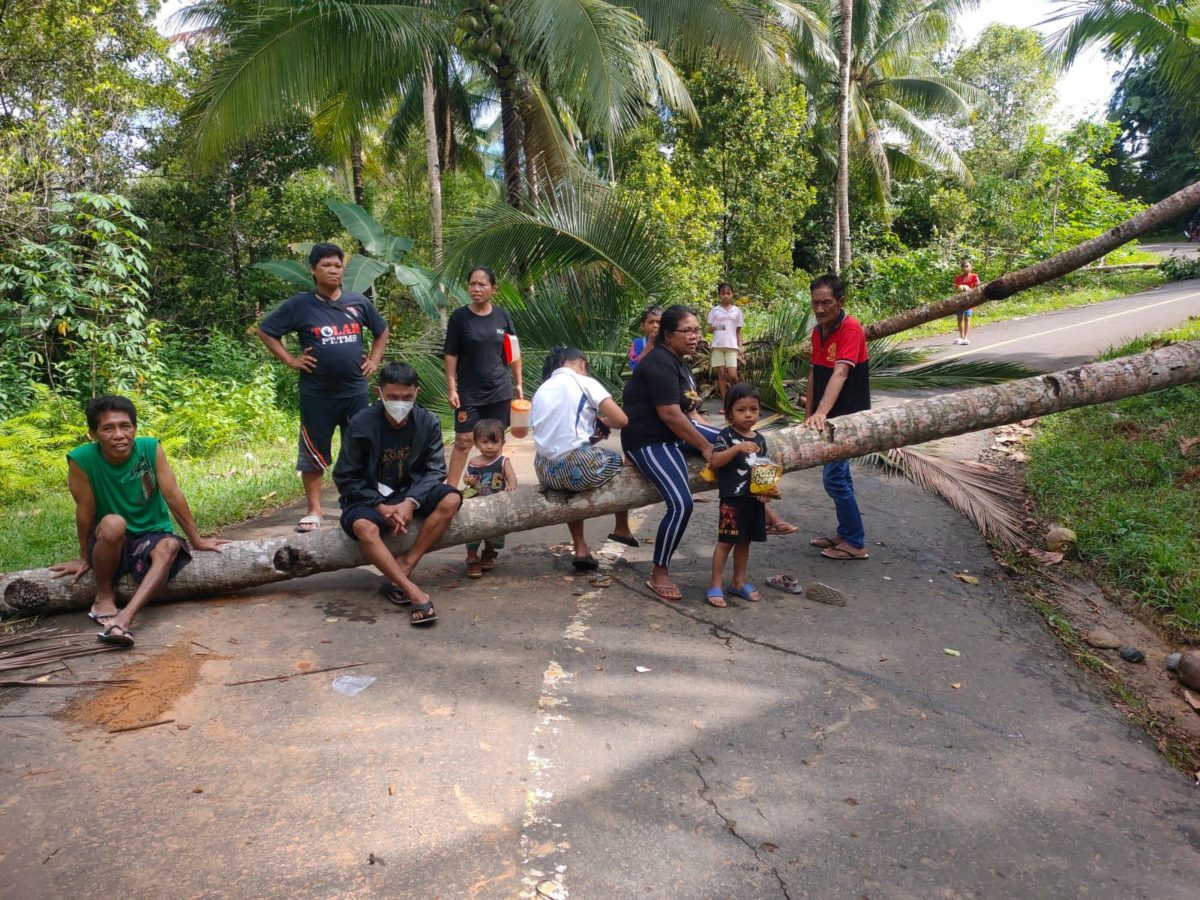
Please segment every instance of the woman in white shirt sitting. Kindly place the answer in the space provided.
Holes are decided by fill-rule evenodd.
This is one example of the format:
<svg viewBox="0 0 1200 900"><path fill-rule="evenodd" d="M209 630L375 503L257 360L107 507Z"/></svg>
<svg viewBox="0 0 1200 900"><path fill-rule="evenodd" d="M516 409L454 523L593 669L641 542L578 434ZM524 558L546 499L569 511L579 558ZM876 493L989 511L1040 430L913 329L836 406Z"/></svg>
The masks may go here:
<svg viewBox="0 0 1200 900"><path fill-rule="evenodd" d="M588 376L585 355L577 348L555 347L547 356L543 369L543 381L532 400L531 423L536 451L535 468L539 481L548 489L575 493L594 489L603 485L621 470L624 460L620 452L595 445L613 428L624 428L628 422L627 417L600 382ZM573 566L579 571L593 570L599 567L584 538L584 521L568 523L574 548ZM627 512L616 513L615 528L608 538L635 548L639 544L630 529Z"/></svg>

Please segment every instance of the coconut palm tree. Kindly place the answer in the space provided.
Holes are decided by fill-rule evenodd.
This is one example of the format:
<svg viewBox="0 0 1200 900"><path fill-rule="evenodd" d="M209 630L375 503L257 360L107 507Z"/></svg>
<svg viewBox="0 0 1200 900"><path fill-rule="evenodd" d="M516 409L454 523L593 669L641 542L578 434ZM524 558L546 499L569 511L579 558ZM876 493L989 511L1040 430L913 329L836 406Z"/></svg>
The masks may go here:
<svg viewBox="0 0 1200 900"><path fill-rule="evenodd" d="M200 154L210 156L298 109L347 121L366 121L395 105L404 81L426 70L427 52L465 59L491 79L499 102L506 200L515 206L528 191L524 173L540 168L553 176L568 171L574 162L573 147L561 124L566 114L584 136L608 140L635 123L656 103L691 114L687 91L663 48L693 53L706 46L753 66L767 65L777 58L763 7L749 0L651 0L628 6L607 0L310 0L269 8L207 0L185 11L185 21L221 34L224 49L212 74L191 101L187 115L196 130Z"/></svg>
<svg viewBox="0 0 1200 900"><path fill-rule="evenodd" d="M955 150L935 132L930 119L964 114L985 100L982 93L966 83L938 72L932 56L943 46L959 13L977 5L978 0L804 0L804 5L821 24L815 28L810 17L792 23L789 53L792 65L813 98L814 142L824 175L832 181L839 170L838 154L845 145L850 168L865 174L874 202L885 203L893 177L908 177L930 169L969 182L970 174ZM848 145L839 140L840 65L844 35L849 39L846 129ZM835 217L835 246L842 245L842 266L849 262L848 201Z"/></svg>
<svg viewBox="0 0 1200 900"><path fill-rule="evenodd" d="M1054 38L1054 45L1061 54L1065 63L1069 64L1088 48L1098 46L1117 58L1152 60L1157 72L1180 100L1179 109L1200 123L1200 106L1196 103L1200 94L1200 0L1058 0L1056 14L1047 21L1064 23L1064 27Z"/></svg>

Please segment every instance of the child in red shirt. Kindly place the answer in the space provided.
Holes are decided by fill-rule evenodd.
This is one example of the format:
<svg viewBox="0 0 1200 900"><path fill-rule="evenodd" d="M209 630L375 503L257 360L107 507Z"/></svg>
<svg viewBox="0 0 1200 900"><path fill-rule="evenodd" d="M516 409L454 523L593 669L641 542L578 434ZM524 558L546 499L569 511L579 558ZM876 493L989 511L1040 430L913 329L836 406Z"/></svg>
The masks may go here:
<svg viewBox="0 0 1200 900"><path fill-rule="evenodd" d="M961 274L955 277L955 286L956 292L962 292L973 289L979 286L980 280L977 274L972 271L972 263L968 260L964 260L961 269ZM973 309L968 309L956 314L959 338L955 340L955 344L962 345L969 345L968 335Z"/></svg>

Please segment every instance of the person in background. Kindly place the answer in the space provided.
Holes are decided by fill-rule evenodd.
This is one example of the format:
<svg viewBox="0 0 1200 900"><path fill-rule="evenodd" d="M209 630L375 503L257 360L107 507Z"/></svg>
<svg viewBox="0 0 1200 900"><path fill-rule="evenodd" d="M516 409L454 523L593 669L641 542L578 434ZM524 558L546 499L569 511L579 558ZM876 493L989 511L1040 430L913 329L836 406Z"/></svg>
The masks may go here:
<svg viewBox="0 0 1200 900"><path fill-rule="evenodd" d="M505 431L503 423L495 419L483 419L477 423L473 432L474 448L479 451L479 455L470 459L466 467L464 498L481 497L517 489L517 477L510 460L503 453L505 441ZM477 578L494 567L498 552L505 545L504 534L467 544L466 568L468 577ZM482 542L482 556L478 553Z"/></svg>
<svg viewBox="0 0 1200 900"><path fill-rule="evenodd" d="M508 312L492 303L497 285L495 274L487 266L478 266L469 271L467 288L472 303L452 311L448 321L443 352L449 404L455 410L454 423L455 438L449 462L448 484L457 487L473 445L474 427L482 419L497 419L508 429L515 384L516 396L523 399L522 370L519 350L514 354L516 330Z"/></svg>
<svg viewBox="0 0 1200 900"><path fill-rule="evenodd" d="M381 368L378 380L379 402L353 416L333 473L342 510L341 526L345 533L361 544L363 554L387 579L380 592L397 606L410 607L410 625L425 627L438 619L431 599L411 578L422 557L446 531L461 506L462 495L447 483L441 423L436 416L416 404L419 387L418 374L407 364L395 362ZM384 541L385 534L407 534L417 513L424 517L415 540L406 552L395 557Z"/></svg>
<svg viewBox="0 0 1200 900"><path fill-rule="evenodd" d="M811 302L817 324L812 333L811 371L807 389L805 428L824 433L828 419L870 409L869 361L865 334L860 323L844 312L845 292L843 281L835 275L827 274L814 279L810 284ZM838 525L835 536L813 538L809 545L821 548L821 556L834 560L866 560L868 556L865 546L865 532L855 494L848 459L825 464L823 471L823 486L835 505Z"/></svg>
<svg viewBox="0 0 1200 900"><path fill-rule="evenodd" d="M655 336L658 332L663 310L661 306L651 305L644 310L641 317L640 326L643 332L643 337L634 338L631 344L629 357L631 373L637 365L653 346Z"/></svg>
<svg viewBox="0 0 1200 900"><path fill-rule="evenodd" d="M610 428L625 428L629 420L605 387L588 375L586 358L579 349L559 346L553 349L543 363L543 383L534 395L531 416L536 452L534 463L539 482L548 489L576 493L595 489L603 485L621 470L623 463L621 453L595 445ZM568 524L574 547L573 567L581 572L599 567L585 540L583 520ZM608 539L633 547L639 546L631 531L627 512L616 513L614 531L608 535Z"/></svg>
<svg viewBox="0 0 1200 900"><path fill-rule="evenodd" d="M299 372L300 430L297 468L303 480L307 509L295 528L302 533L318 530L322 524L321 489L324 471L330 467L333 430L339 428L344 441L349 420L368 405L368 379L379 366L388 342L388 326L371 301L362 294L343 290L344 252L335 244L317 243L308 254L315 289L294 295L263 318L256 334L272 354L289 367ZM282 343L283 336L296 332L302 352L299 356L291 354ZM369 356L366 352L363 337L364 326L375 336Z"/></svg>
<svg viewBox="0 0 1200 900"><path fill-rule="evenodd" d="M960 274L955 277L955 291L961 293L971 290L979 286L980 280L977 274L972 271L972 263L968 260L963 260ZM960 345L969 345L968 334L973 313L973 308L956 313L959 337L954 343Z"/></svg>
<svg viewBox="0 0 1200 900"><path fill-rule="evenodd" d="M737 381L737 369L739 361L745 360L740 336L745 321L742 311L733 304L734 295L732 285L723 281L718 287L719 304L711 309L707 317L708 328L712 335L710 355L710 366L717 374L719 392L723 401L729 386Z"/></svg>
<svg viewBox="0 0 1200 900"><path fill-rule="evenodd" d="M134 645L133 620L140 610L193 559L186 542L172 530L172 514L196 550L220 552L227 540L202 537L158 439L137 436L137 410L128 398L112 395L93 397L85 411L91 442L68 452L68 486L76 505L75 519L80 551L78 560L49 567L58 577L73 576L75 584L91 569L98 589L88 616L104 629L97 635L100 642L128 649ZM123 609L117 610L115 585L123 574L130 574L136 589Z"/></svg>

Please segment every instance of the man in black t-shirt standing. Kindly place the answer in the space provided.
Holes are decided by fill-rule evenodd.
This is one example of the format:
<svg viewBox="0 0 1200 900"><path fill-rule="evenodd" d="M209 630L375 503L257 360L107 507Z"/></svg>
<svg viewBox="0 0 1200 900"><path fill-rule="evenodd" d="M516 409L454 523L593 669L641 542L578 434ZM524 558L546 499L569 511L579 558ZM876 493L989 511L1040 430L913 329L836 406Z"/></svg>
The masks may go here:
<svg viewBox="0 0 1200 900"><path fill-rule="evenodd" d="M262 319L257 335L277 359L300 373L300 430L297 468L303 480L308 510L297 526L299 532L315 531L322 525L321 493L323 472L330 467L332 437L335 426L340 429L344 441L349 418L369 406L367 378L379 367L388 341L388 326L371 301L361 294L342 290L344 252L335 244L321 243L314 245L309 255L315 290L295 294ZM298 357L283 347L282 337L295 332L302 351ZM369 329L374 338L370 354L364 353L363 328Z"/></svg>

